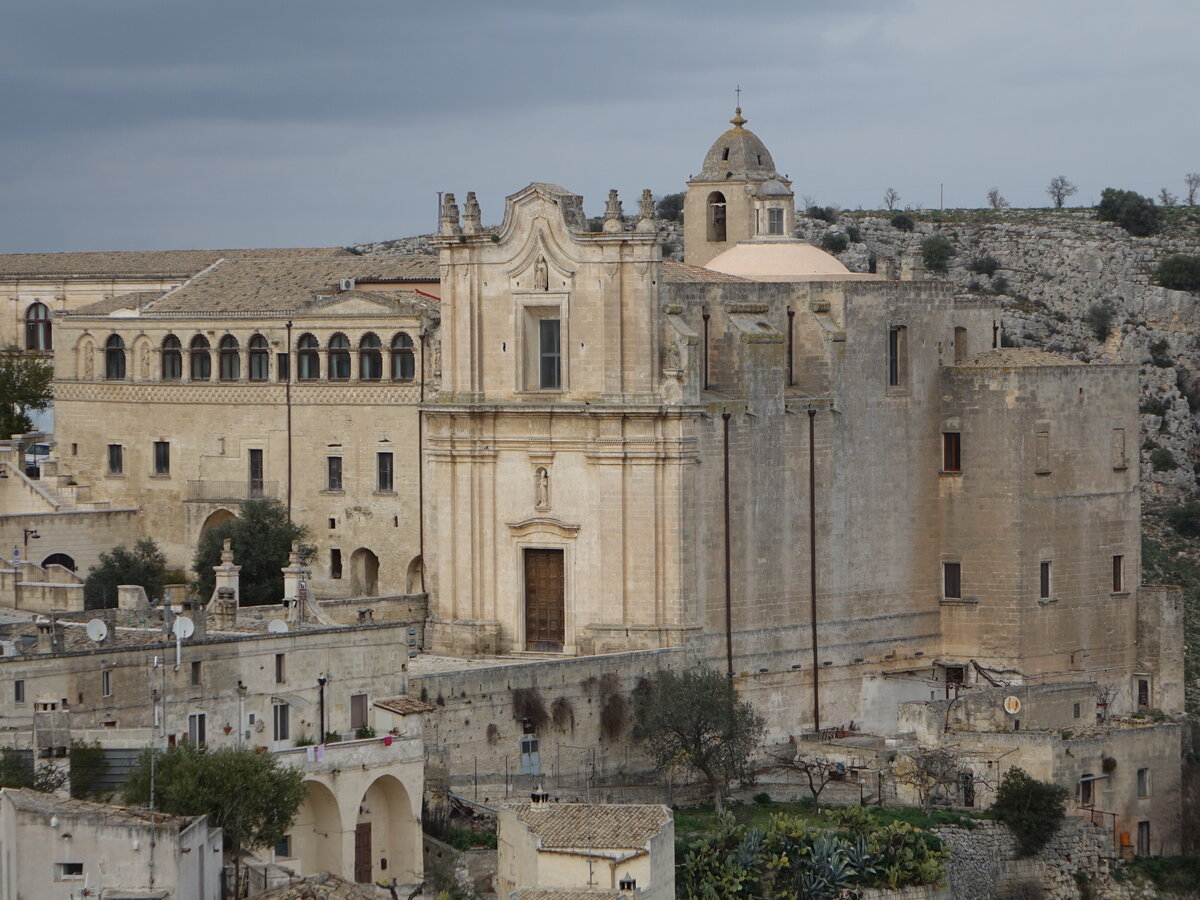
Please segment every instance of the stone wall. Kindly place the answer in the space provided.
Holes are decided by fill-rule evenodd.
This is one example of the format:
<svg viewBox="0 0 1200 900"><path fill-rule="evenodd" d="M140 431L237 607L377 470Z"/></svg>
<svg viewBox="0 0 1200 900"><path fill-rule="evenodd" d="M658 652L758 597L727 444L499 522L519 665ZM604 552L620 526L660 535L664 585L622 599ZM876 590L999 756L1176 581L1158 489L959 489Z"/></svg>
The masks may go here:
<svg viewBox="0 0 1200 900"><path fill-rule="evenodd" d="M1123 896L1115 893L1116 886L1109 872L1113 856L1111 835L1107 830L1078 819L1068 819L1042 851L1033 857L1021 859L1016 858L1016 840L1006 826L995 822L978 822L974 828L948 827L934 829L950 849L949 880L953 900L986 900L1011 896L1014 889L1030 881L1041 886L1046 900L1075 900L1079 895L1076 872L1082 872L1097 897Z"/></svg>
<svg viewBox="0 0 1200 900"><path fill-rule="evenodd" d="M943 224L920 222L910 234L891 227L889 218L844 215L835 226L812 218L798 218L797 235L818 245L824 233L857 227L862 238L839 257L853 271L867 271L870 255L920 264L920 242L935 232L948 238L958 251L943 278L965 293L997 295L1004 306L1004 333L1009 341L1089 360L1140 364L1141 405L1142 487L1146 497L1174 498L1195 488L1193 464L1200 460L1200 431L1183 390L1200 382L1200 350L1193 338L1200 326L1200 308L1194 295L1151 285L1153 271L1163 256L1173 253L1200 254L1200 241L1193 232L1175 229L1150 238L1133 238L1116 225L1096 220L1091 210L1011 210L993 212L945 211ZM1114 309L1113 326L1106 341L1098 342L1083 318L1092 304L1109 304ZM1149 442L1171 451L1179 468L1155 472L1149 461ZM972 258L993 256L1000 266L992 276L969 271Z"/></svg>

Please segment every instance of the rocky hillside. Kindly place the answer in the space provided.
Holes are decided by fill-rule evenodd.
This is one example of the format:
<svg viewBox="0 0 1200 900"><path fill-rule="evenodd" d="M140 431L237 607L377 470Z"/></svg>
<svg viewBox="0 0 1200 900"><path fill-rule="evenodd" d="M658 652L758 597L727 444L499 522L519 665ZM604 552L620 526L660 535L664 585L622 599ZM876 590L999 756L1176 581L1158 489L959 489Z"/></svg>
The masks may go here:
<svg viewBox="0 0 1200 900"><path fill-rule="evenodd" d="M1142 479L1147 500L1173 500L1195 493L1200 465L1200 433L1195 414L1200 408L1200 297L1151 284L1157 262L1170 253L1200 254L1200 210L1175 208L1166 210L1168 226L1154 237L1133 237L1115 225L1097 220L1092 210L956 210L909 214L916 222L911 233L890 226L890 213L842 213L835 223L804 217L798 220L798 236L819 245L828 232L847 233L853 240L840 257L853 271L868 271L871 256L921 260L921 242L935 233L945 236L957 251L945 275L927 276L951 281L965 293L995 295L1004 308L1004 331L1007 344L1033 346L1085 360L1137 363L1141 376Z"/></svg>

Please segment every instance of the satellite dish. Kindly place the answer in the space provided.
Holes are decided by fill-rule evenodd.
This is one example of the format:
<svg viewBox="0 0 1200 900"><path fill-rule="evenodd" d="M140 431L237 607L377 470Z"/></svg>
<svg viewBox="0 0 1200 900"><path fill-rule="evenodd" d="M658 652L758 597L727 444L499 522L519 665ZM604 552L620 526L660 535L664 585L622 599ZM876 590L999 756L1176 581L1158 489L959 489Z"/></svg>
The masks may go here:
<svg viewBox="0 0 1200 900"><path fill-rule="evenodd" d="M1008 714L1013 715L1019 712L1022 704L1018 697L1010 695L1004 699L1003 707Z"/></svg>
<svg viewBox="0 0 1200 900"><path fill-rule="evenodd" d="M172 628L174 635L178 638L185 639L193 635L195 628L194 623L191 618L184 616L178 616L174 621Z"/></svg>
<svg viewBox="0 0 1200 900"><path fill-rule="evenodd" d="M108 626L102 619L92 619L87 623L86 630L89 639L97 643L102 641L107 637L108 631Z"/></svg>
<svg viewBox="0 0 1200 900"><path fill-rule="evenodd" d="M278 634L288 633L289 629L288 623L280 619L272 619L268 625L268 632Z"/></svg>

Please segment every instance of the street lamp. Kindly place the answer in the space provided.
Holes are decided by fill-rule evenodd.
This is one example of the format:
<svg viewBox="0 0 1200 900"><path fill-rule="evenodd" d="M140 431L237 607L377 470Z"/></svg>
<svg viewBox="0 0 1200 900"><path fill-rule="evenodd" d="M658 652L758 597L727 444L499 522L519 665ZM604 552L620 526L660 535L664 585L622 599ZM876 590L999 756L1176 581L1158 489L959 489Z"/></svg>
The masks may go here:
<svg viewBox="0 0 1200 900"><path fill-rule="evenodd" d="M30 539L41 539L36 529L23 529L24 558L28 559L28 547ZM13 551L14 558L20 558L17 548L14 546Z"/></svg>

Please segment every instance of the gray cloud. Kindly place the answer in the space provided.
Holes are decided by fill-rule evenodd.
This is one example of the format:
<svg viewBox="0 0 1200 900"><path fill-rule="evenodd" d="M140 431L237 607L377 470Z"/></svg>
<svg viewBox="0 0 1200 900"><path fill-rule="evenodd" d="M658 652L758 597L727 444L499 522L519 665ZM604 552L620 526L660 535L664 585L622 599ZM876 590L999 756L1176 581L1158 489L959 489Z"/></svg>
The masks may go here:
<svg viewBox="0 0 1200 900"><path fill-rule="evenodd" d="M1063 172L1079 184L1083 203L1111 184L1155 194L1164 184L1179 192L1184 172L1195 170L1200 124L1190 110L1190 40L1200 12L1189 0L1162 0L1137 7L1093 0L992 4L935 0L745 4L739 11L718 2L497 3L281 2L187 4L145 0L51 0L6 13L6 53L0 56L0 198L0 250L338 244L431 230L437 190L478 190L487 220L499 220L504 196L535 180L557 181L584 194L589 211L599 212L607 187L618 187L630 206L644 185L661 192L680 190L732 113L732 86L741 83L746 114L798 191L825 203L873 207L890 184L909 202L935 207L943 183L947 205L979 205L993 184L1017 205L1042 205L1049 176Z"/></svg>

